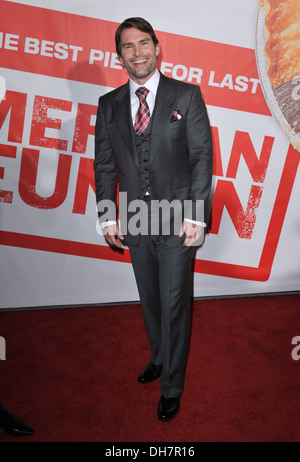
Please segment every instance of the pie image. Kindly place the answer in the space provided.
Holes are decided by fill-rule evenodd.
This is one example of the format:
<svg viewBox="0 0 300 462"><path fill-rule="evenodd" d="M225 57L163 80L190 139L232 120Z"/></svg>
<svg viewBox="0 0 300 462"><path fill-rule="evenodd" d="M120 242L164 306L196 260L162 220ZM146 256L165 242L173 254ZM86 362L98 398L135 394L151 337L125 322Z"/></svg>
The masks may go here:
<svg viewBox="0 0 300 462"><path fill-rule="evenodd" d="M267 102L272 114L279 124L282 130L288 137L294 148L300 151L300 0L259 0L256 39L256 60L262 88Z"/></svg>
<svg viewBox="0 0 300 462"><path fill-rule="evenodd" d="M300 76L300 0L265 0L264 4L265 8L265 49L267 61L267 69L269 78L272 86L277 87L291 81L296 77Z"/></svg>

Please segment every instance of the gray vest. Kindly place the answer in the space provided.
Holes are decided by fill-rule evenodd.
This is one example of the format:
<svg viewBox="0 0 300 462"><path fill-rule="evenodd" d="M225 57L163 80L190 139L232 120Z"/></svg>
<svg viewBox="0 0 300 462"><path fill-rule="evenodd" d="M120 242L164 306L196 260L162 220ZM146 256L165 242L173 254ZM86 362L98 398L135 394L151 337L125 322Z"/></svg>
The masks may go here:
<svg viewBox="0 0 300 462"><path fill-rule="evenodd" d="M151 187L149 173L149 157L150 151L151 131L152 119L150 119L147 129L144 135L139 135L134 133L135 142L139 161L139 172L141 181L143 197L148 192L151 197Z"/></svg>

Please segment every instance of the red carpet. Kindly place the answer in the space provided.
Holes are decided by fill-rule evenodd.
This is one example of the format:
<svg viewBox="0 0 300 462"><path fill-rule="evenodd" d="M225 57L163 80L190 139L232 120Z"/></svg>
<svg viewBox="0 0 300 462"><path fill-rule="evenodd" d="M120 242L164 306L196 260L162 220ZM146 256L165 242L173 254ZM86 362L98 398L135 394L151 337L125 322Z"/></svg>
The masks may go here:
<svg viewBox="0 0 300 462"><path fill-rule="evenodd" d="M7 359L0 362L1 372L0 400L9 411L14 413L36 429L33 437L11 438L0 429L0 442L192 442L295 442L300 440L300 402L299 397L300 375L300 362L292 359L292 338L300 335L299 309L300 295L274 296L195 301L193 308L193 325L185 388L181 403L181 411L173 421L165 424L157 420L156 410L160 394L158 381L144 386L137 383L137 376L149 359L148 348L140 305L0 312L0 335L6 339Z"/></svg>

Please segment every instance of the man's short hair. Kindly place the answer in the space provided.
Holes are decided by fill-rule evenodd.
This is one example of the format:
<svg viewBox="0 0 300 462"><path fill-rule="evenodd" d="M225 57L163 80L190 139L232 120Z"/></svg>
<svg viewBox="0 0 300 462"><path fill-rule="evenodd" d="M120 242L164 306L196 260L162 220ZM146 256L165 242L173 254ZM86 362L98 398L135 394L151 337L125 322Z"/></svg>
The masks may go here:
<svg viewBox="0 0 300 462"><path fill-rule="evenodd" d="M116 51L119 56L121 56L121 34L124 29L135 28L143 32L148 33L149 33L154 44L155 46L159 43L154 31L150 23L144 19L139 17L133 17L125 20L120 24L116 31L115 36Z"/></svg>

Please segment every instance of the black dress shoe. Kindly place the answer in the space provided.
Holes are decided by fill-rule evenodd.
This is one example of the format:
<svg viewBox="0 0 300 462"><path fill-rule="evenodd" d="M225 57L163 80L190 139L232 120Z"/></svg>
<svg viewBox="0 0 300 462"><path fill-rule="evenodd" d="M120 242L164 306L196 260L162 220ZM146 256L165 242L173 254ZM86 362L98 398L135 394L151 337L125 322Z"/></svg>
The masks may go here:
<svg viewBox="0 0 300 462"><path fill-rule="evenodd" d="M163 396L161 396L159 403L157 413L159 421L160 420L165 422L169 421L175 417L179 411L180 407L180 398L167 398Z"/></svg>
<svg viewBox="0 0 300 462"><path fill-rule="evenodd" d="M0 426L5 432L11 436L27 436L32 435L35 431L20 419L16 416L8 412L3 408L1 409L0 410Z"/></svg>
<svg viewBox="0 0 300 462"><path fill-rule="evenodd" d="M139 376L137 381L144 384L147 383L151 382L159 378L161 374L162 370L162 366L160 365L155 365L150 362L145 368Z"/></svg>

